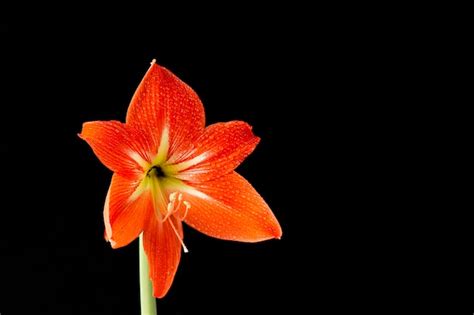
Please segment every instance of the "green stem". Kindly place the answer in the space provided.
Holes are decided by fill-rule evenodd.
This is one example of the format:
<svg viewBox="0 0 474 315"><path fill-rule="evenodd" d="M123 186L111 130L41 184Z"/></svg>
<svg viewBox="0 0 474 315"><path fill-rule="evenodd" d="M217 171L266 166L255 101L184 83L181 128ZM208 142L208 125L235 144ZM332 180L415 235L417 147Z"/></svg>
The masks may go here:
<svg viewBox="0 0 474 315"><path fill-rule="evenodd" d="M153 294L153 289L151 281L149 275L149 269L147 257L143 245L143 232L139 238L139 262L140 284L140 291L141 313L143 315L156 315L156 300Z"/></svg>

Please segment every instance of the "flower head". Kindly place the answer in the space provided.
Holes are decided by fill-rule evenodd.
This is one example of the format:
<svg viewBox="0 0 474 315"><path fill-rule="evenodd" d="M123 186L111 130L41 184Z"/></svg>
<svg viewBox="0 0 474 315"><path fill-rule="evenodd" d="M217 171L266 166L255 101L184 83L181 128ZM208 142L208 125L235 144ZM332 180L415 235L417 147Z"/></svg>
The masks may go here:
<svg viewBox="0 0 474 315"><path fill-rule="evenodd" d="M182 248L187 251L183 238L182 222L210 236L227 240L247 242L256 242L281 237L282 232L277 220L266 203L250 184L233 170L254 150L259 141L247 123L239 121L215 124L205 127L204 107L196 93L168 70L153 61L133 97L127 113L126 123L115 121L96 121L84 123L80 137L86 141L103 164L114 172L104 205L105 237L115 249L129 244L143 232L143 242L150 269L150 277L153 283L154 296L163 297L169 290L178 266Z"/></svg>

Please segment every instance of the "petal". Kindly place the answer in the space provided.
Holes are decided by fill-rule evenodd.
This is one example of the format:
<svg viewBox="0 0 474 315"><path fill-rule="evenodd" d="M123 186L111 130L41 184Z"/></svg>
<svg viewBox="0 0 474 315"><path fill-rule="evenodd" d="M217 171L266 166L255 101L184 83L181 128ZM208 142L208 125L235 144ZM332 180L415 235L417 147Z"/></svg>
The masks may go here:
<svg viewBox="0 0 474 315"><path fill-rule="evenodd" d="M130 180L117 174L113 174L111 184L106 199L104 210L105 235L107 240L110 241L113 248L118 248L127 245L135 239L143 231L147 221L152 213L152 202L149 190L140 191L139 180Z"/></svg>
<svg viewBox="0 0 474 315"><path fill-rule="evenodd" d="M160 146L162 139L169 142L166 148L169 152L168 156L176 152L181 148L188 145L189 141L195 138L202 133L205 123L204 108L197 94L188 86L168 70L158 65L153 61L150 67L136 91L133 97L127 113L126 123L139 128L149 135L156 149Z"/></svg>
<svg viewBox="0 0 474 315"><path fill-rule="evenodd" d="M214 180L194 185L192 189L184 189L185 199L192 205L184 221L194 228L207 235L221 239L248 242L256 242L274 238L280 238L282 234L281 228L277 220L264 200L246 180L235 172Z"/></svg>
<svg viewBox="0 0 474 315"><path fill-rule="evenodd" d="M148 162L151 158L150 145L144 136L142 132L117 121L95 121L84 123L81 134L79 136L89 144L96 155L103 164L111 170L126 177L133 178L142 173Z"/></svg>
<svg viewBox="0 0 474 315"><path fill-rule="evenodd" d="M154 296L160 298L166 295L172 283L177 270L181 255L181 243L172 227L174 227L182 239L182 223L171 216L169 219L162 223L155 219L150 221L144 233L143 243L148 260L151 280L153 284Z"/></svg>
<svg viewBox="0 0 474 315"><path fill-rule="evenodd" d="M205 131L195 144L195 149L192 155L186 161L180 162L171 167L180 173L176 177L180 179L192 181L204 181L213 179L231 172L253 151L261 139L253 134L251 126L244 122L240 121L230 121L232 122L214 124L206 128Z"/></svg>

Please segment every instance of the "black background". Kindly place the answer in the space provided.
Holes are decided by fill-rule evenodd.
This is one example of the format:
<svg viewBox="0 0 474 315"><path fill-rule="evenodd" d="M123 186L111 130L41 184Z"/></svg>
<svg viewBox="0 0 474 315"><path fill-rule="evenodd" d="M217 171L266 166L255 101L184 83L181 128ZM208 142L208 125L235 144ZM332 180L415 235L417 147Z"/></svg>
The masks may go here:
<svg viewBox="0 0 474 315"><path fill-rule="evenodd" d="M370 171L387 152L378 151L368 156L366 149L389 139L378 135L380 125L391 123L390 110L370 108L366 105L383 100L388 104L396 99L392 91L380 96L389 85L381 73L396 65L396 61L383 59L384 52L394 47L371 44L387 34L382 32L367 39L364 21L356 19L345 20L337 11L280 6L259 8L215 7L206 13L190 7L170 10L158 7L120 15L110 11L63 9L60 14L40 14L25 18L12 18L5 10L1 30L1 107L0 142L3 189L0 216L0 314L139 314L138 243L114 251L103 239L102 208L111 174L97 159L87 145L77 137L83 122L93 120L123 120L131 97L153 58L176 74L199 94L205 106L207 123L244 119L262 139L256 150L238 169L266 199L282 225L284 238L257 244L241 244L212 239L185 227L185 242L191 253L184 255L169 295L158 301L158 314L223 314L323 313L362 309L391 296L387 290L402 273L404 261L386 249L393 245L392 240L381 237L396 218L370 210L381 207L383 171ZM385 199L385 209L397 206L393 199ZM368 146L367 136L379 136ZM400 265L398 269L388 267L387 262Z"/></svg>

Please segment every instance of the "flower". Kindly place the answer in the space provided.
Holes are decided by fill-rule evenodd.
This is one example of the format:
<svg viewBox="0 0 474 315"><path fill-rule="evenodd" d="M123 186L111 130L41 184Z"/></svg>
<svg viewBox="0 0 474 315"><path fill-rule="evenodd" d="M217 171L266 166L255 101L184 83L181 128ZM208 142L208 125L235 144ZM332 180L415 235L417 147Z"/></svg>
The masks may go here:
<svg viewBox="0 0 474 315"><path fill-rule="evenodd" d="M205 118L203 105L195 92L167 69L156 64L154 60L134 95L127 112L126 123L115 121L94 121L84 123L80 137L86 141L103 164L114 172L107 195L104 208L105 236L114 249L129 244L143 232L143 244L149 265L154 297L163 297L170 288L180 260L181 248L187 251L183 241L182 221L203 233L220 239L247 242L255 242L281 237L282 231L279 223L266 203L250 184L234 170L255 148L260 139L252 133L252 129L246 122L236 121L218 123L205 127Z"/></svg>

